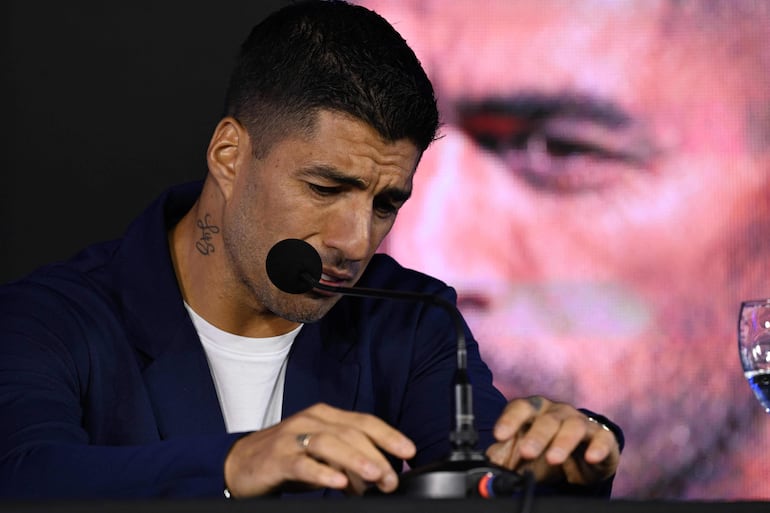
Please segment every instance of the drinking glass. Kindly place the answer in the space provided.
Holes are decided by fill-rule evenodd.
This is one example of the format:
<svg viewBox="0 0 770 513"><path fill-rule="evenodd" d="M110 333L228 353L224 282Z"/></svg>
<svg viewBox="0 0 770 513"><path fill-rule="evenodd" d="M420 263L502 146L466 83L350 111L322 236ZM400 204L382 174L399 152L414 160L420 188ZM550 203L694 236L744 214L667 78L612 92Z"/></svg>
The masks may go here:
<svg viewBox="0 0 770 513"><path fill-rule="evenodd" d="M757 398L766 411L770 414L770 299L744 301L741 305L738 327L739 352L744 374Z"/></svg>

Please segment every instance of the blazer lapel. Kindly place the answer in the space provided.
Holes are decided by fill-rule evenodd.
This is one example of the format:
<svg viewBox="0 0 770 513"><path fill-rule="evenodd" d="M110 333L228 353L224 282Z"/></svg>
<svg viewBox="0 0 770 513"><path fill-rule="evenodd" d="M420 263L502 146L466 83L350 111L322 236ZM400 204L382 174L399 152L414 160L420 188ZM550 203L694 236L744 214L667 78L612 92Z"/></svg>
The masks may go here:
<svg viewBox="0 0 770 513"><path fill-rule="evenodd" d="M120 302L124 307L123 316L142 368L149 399L151 403L161 438L181 435L225 433L225 425L204 351L185 308L175 275L168 244L168 231L189 209L199 195L201 183L187 185L168 191L131 225L124 238L115 257L118 269L116 288L121 293Z"/></svg>
<svg viewBox="0 0 770 513"><path fill-rule="evenodd" d="M304 325L293 344L288 360L284 391L282 417L286 418L314 404L322 402L341 409L350 410L354 409L358 391L358 382L360 367L356 360L354 337L329 328L322 322Z"/></svg>
<svg viewBox="0 0 770 513"><path fill-rule="evenodd" d="M289 357L286 374L282 418L288 417L314 404L322 402L341 409L351 410L355 408L358 390L360 366L356 360L355 345L355 335L342 333L334 328L334 323L320 322L304 325L294 342ZM340 493L329 489L318 489L309 492L293 493L283 493L283 497L294 497L311 498Z"/></svg>
<svg viewBox="0 0 770 513"><path fill-rule="evenodd" d="M160 435L163 439L175 436L222 433L226 431L224 421L206 357L191 323L182 323L162 353L146 367L144 373L145 381L155 414Z"/></svg>

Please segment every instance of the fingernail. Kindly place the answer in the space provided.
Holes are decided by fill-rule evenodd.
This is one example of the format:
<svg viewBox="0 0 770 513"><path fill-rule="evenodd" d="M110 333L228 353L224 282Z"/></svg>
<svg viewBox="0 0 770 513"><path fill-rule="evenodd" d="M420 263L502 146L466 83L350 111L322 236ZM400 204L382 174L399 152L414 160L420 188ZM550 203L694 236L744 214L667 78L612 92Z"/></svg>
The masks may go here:
<svg viewBox="0 0 770 513"><path fill-rule="evenodd" d="M499 455L496 451L495 453L488 453L487 455L490 461L495 464L499 465L503 465L503 459L500 454Z"/></svg>
<svg viewBox="0 0 770 513"><path fill-rule="evenodd" d="M416 448L412 442L407 440L402 440L397 447L399 451L403 454L411 455L416 452Z"/></svg>
<svg viewBox="0 0 770 513"><path fill-rule="evenodd" d="M551 448L548 452L547 457L547 461L554 463L559 463L563 462L566 458L566 452L559 448Z"/></svg>
<svg viewBox="0 0 770 513"><path fill-rule="evenodd" d="M398 480L395 474L391 473L387 473L383 478L383 486L389 490L392 490L396 488L398 483Z"/></svg>
<svg viewBox="0 0 770 513"><path fill-rule="evenodd" d="M338 474L334 474L329 476L327 481L328 481L327 485L331 488L339 488L343 487L347 485L347 479L344 475Z"/></svg>
<svg viewBox="0 0 770 513"><path fill-rule="evenodd" d="M593 448L588 450L585 454L585 458L591 462L597 462L604 458L605 454L601 449L597 448Z"/></svg>
<svg viewBox="0 0 770 513"><path fill-rule="evenodd" d="M536 442L532 440L527 440L522 443L521 451L533 457L538 455L542 451L542 447Z"/></svg>
<svg viewBox="0 0 770 513"><path fill-rule="evenodd" d="M364 478L368 480L373 480L377 478L380 472L377 466L369 462L368 462L363 465L361 473Z"/></svg>
<svg viewBox="0 0 770 513"><path fill-rule="evenodd" d="M510 437L512 433L510 432L511 430L505 425L499 425L494 428L494 436L497 440L501 441L506 439Z"/></svg>

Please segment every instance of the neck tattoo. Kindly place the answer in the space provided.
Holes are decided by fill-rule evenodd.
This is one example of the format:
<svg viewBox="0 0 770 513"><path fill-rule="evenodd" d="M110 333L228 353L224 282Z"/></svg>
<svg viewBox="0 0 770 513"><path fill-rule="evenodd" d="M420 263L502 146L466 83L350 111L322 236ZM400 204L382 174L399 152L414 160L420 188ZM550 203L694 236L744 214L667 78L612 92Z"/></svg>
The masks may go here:
<svg viewBox="0 0 770 513"><path fill-rule="evenodd" d="M215 251L215 247L212 241L213 239L213 235L219 233L219 227L211 223L210 218L210 214L206 213L203 219L197 219L197 226L201 232L200 238L195 242L196 249L204 256L214 252Z"/></svg>

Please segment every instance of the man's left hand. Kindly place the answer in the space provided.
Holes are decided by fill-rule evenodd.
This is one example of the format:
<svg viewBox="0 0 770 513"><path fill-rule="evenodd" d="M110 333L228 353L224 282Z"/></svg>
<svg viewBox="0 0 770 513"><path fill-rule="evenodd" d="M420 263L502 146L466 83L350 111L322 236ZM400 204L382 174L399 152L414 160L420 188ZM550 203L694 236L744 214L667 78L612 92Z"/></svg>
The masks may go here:
<svg viewBox="0 0 770 513"><path fill-rule="evenodd" d="M515 471L531 470L537 481L550 484L565 483L587 485L597 483L614 475L619 463L620 449L614 433L604 426L568 404L551 401L539 396L513 400L509 403L495 425L494 434L497 442L488 448L487 454L492 462Z"/></svg>

